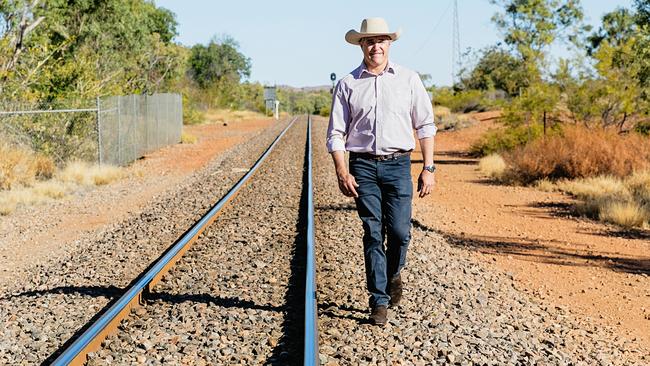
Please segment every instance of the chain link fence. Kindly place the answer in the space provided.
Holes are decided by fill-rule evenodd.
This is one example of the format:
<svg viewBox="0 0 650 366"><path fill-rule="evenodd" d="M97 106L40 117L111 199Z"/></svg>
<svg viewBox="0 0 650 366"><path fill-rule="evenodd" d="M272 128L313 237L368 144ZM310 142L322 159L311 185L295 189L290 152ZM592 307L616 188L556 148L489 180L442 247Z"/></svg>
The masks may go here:
<svg viewBox="0 0 650 366"><path fill-rule="evenodd" d="M97 124L99 134L98 145L98 160L100 164L125 165L147 154L164 146L180 142L182 127L182 99L180 94L166 94L115 96L101 98L98 103Z"/></svg>
<svg viewBox="0 0 650 366"><path fill-rule="evenodd" d="M15 144L49 156L59 165L74 159L123 166L159 148L180 142L182 127L182 97L178 94L166 94L115 96L103 97L93 101L64 101L36 104L0 102L0 142Z"/></svg>

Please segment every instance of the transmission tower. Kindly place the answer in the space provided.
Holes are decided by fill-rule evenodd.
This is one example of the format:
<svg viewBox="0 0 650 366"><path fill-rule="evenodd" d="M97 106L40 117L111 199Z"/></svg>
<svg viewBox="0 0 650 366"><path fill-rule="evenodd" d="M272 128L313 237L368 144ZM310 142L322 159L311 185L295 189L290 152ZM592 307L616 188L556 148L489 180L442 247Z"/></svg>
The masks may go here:
<svg viewBox="0 0 650 366"><path fill-rule="evenodd" d="M461 69L462 61L461 62L460 39L459 25L458 6L458 0L454 0L453 17L452 42L452 83L455 84L459 81L459 73Z"/></svg>

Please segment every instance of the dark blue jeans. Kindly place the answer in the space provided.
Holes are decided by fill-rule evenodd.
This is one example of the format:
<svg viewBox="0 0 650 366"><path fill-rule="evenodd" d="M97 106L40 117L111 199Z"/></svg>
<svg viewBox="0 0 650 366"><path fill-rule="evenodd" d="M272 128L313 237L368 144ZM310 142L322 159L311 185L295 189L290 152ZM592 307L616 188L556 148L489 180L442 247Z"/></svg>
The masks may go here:
<svg viewBox="0 0 650 366"><path fill-rule="evenodd" d="M410 156L404 155L391 160L379 161L357 158L350 158L350 172L355 178L358 185L357 191L359 195L355 200L359 216L362 220L364 232L363 239L367 286L370 296L370 306L388 305L390 298L387 291L388 280L399 274L405 264L408 246L410 241L412 197L413 191L410 169L411 164Z"/></svg>

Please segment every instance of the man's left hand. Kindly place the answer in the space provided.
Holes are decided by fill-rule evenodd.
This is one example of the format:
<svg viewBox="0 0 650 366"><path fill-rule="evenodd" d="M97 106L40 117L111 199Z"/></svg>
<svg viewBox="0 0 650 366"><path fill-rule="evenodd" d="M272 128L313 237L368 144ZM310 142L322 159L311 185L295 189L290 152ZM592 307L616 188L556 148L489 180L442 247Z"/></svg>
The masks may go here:
<svg viewBox="0 0 650 366"><path fill-rule="evenodd" d="M430 172L424 169L420 174L418 180L418 189L419 197L422 198L431 193L435 184L435 180L434 173Z"/></svg>

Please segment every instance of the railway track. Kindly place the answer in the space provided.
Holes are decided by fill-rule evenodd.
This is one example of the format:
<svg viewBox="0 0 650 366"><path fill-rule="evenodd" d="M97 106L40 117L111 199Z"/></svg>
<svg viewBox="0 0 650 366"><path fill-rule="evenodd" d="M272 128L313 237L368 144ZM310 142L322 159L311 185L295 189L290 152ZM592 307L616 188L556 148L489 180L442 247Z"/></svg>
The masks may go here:
<svg viewBox="0 0 650 366"><path fill-rule="evenodd" d="M307 214L314 211L310 207L309 144L307 124L303 121L294 128L291 122L239 182L126 290L124 294L99 316L52 362L56 365L113 362L120 364L151 360L163 363L221 364L244 360L253 363L298 364L306 344L308 351L302 356L315 361L315 325L304 322L305 318L315 321L314 277L306 282L305 264L308 245L313 247L313 221ZM305 307L305 283L309 285L307 300L311 301L311 309ZM310 329L311 342L301 337L305 329ZM283 184L278 184L277 176L283 177ZM266 329L260 329L260 320Z"/></svg>
<svg viewBox="0 0 650 366"><path fill-rule="evenodd" d="M132 241L123 250L143 245L150 238L180 238L176 243L195 241L189 250L167 250L168 257L185 252L164 277L146 272L166 263L139 269L140 276L131 282L145 295L131 295L123 308L112 311L124 316L113 323L114 333L95 341L94 348L82 350L85 335L101 317L95 313L107 314L125 292L127 275L134 272L120 269L128 259L135 261L140 251L124 257L111 250L112 260L78 266L79 258L57 271L49 270L49 280L0 298L2 310L14 305L19 311L1 313L8 327L0 344L0 363L21 364L86 362L92 364L256 364L288 365L307 364L342 365L408 364L423 365L437 364L484 365L521 364L577 365L644 364L641 352L634 345L620 341L615 333L578 319L563 309L543 305L516 290L512 278L476 262L459 244L446 242L443 237L414 219L412 246L404 276L406 284L404 303L389 312L389 324L383 329L367 324L367 297L365 293L361 241L362 233L352 201L339 195L327 152L318 139L311 154L309 136L324 136L326 123L318 119L311 133L303 117L291 126L251 179L216 219L191 214L173 229L165 227L176 220L162 220L151 228L124 232L115 242ZM189 186L181 195L183 203L195 202L215 189L225 195L235 178L216 186L208 184L195 193ZM271 141L271 135L256 142L248 166ZM70 285L69 273L82 273L85 285ZM186 230L190 223L215 220L204 228ZM63 298L69 307L65 312L51 304ZM119 279L103 274L111 264ZM159 243L147 248L161 252L167 247ZM214 181L214 172L208 172L200 178ZM95 258L88 251L83 258L88 264ZM9 342L7 336L17 336L19 346ZM29 318L30 309L45 314ZM209 208L204 201L191 207ZM311 272L317 271L317 278L306 280ZM17 325L23 332L10 333ZM138 219L147 222L150 213ZM155 257L145 263L156 263Z"/></svg>

